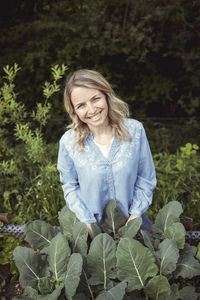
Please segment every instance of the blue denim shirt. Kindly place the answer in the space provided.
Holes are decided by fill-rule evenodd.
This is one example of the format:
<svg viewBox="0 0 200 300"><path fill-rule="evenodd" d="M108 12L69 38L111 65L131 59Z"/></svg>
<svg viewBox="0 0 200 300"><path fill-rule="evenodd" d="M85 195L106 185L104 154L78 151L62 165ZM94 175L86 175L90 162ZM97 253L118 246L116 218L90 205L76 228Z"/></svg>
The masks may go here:
<svg viewBox="0 0 200 300"><path fill-rule="evenodd" d="M125 125L133 141L124 141L120 143L114 137L111 147L108 158L104 157L98 146L94 143L92 134L91 132L84 142L84 150L80 152L74 144L74 131L71 129L64 133L60 140L57 166L59 171L65 198L67 206L74 212L81 222L86 223L92 223L96 222L101 223L102 219L103 209L109 200L115 199L117 207L121 210L126 218L131 214L141 217L152 202L152 192L156 185L156 177L154 165L148 141L143 126L139 121L132 119L125 119Z"/></svg>

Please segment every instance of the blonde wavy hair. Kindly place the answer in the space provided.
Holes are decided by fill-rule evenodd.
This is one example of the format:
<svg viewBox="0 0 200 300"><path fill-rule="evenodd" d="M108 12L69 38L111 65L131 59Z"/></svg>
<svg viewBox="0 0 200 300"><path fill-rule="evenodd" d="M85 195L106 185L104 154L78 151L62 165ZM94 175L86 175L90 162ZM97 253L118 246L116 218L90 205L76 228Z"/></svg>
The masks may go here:
<svg viewBox="0 0 200 300"><path fill-rule="evenodd" d="M72 120L71 124L66 127L71 128L75 131L75 146L76 144L81 152L84 146L84 141L89 134L90 130L86 123L82 122L79 118L75 112L73 105L71 101L71 93L75 87L83 87L100 90L106 97L107 102L108 106L108 117L110 126L115 129L116 136L118 141L120 142L124 140L131 140L130 136L124 125L124 118L129 116L129 112L128 105L117 97L114 92L110 85L104 77L98 72L91 70L82 69L75 71L67 81L64 91L64 102L65 108L67 112Z"/></svg>

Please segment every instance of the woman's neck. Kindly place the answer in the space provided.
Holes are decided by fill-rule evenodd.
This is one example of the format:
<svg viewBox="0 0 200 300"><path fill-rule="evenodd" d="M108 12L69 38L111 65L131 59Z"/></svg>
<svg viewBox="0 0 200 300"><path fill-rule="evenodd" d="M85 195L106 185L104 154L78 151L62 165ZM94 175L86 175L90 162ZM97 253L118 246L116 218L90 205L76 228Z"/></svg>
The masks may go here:
<svg viewBox="0 0 200 300"><path fill-rule="evenodd" d="M91 128L90 129L92 133L93 137L93 138L96 142L102 144L106 144L110 142L114 135L114 133L113 128L109 125L107 124L106 126L102 126L98 128L99 127Z"/></svg>

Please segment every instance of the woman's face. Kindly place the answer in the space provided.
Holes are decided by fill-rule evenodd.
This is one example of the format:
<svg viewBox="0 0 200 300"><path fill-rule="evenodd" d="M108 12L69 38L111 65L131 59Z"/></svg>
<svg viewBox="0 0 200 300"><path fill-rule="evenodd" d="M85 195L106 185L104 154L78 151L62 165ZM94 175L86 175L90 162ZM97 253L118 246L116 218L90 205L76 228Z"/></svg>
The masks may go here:
<svg viewBox="0 0 200 300"><path fill-rule="evenodd" d="M108 124L108 104L107 106L106 96L100 91L96 89L87 88L85 87L76 87L72 90L71 97L71 101L74 107L75 112L79 118L82 122L86 123L91 130L96 127L99 127L104 126Z"/></svg>

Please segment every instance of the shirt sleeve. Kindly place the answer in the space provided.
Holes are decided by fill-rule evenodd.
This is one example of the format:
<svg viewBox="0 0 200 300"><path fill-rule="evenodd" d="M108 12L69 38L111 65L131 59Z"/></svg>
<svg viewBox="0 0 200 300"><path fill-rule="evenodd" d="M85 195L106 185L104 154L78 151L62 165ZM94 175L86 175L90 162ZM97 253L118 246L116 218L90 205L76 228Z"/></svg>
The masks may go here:
<svg viewBox="0 0 200 300"><path fill-rule="evenodd" d="M81 199L79 182L78 181L78 176L73 161L69 155L67 150L62 139L60 142L58 156L57 167L60 174L60 181L63 183L62 188L64 193L64 197L66 201L66 203L70 210L74 212L79 220L84 223L95 223L96 221L95 217L86 205L86 203Z"/></svg>
<svg viewBox="0 0 200 300"><path fill-rule="evenodd" d="M130 214L140 217L143 215L148 208L152 202L153 190L155 188L156 184L156 176L155 169L151 152L149 145L143 125L141 129L140 144L139 163L138 167L137 178L134 186L133 199L132 204L129 210L129 214L132 215Z"/></svg>

